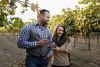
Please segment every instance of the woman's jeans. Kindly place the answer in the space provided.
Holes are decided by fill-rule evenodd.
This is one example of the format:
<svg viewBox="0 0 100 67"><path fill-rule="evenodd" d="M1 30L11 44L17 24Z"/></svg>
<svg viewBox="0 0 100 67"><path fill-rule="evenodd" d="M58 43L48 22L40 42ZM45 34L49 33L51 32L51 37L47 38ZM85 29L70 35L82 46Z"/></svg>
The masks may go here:
<svg viewBox="0 0 100 67"><path fill-rule="evenodd" d="M30 55L27 55L26 58L26 67L48 67L48 61L49 63L48 59L42 56L38 57Z"/></svg>

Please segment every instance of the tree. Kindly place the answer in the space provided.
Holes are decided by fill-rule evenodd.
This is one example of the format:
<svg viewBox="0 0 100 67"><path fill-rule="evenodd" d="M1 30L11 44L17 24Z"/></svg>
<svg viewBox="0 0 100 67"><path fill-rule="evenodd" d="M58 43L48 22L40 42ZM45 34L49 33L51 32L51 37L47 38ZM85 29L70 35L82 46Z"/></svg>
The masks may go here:
<svg viewBox="0 0 100 67"><path fill-rule="evenodd" d="M78 27L79 27L81 32L88 37L88 48L90 51L90 35L94 32L99 32L100 28L100 2L95 0L84 0L83 2L83 0L79 2L82 4L86 4L88 5L84 8L83 8L80 10L78 15L77 15L79 19L77 19L77 21ZM97 40L98 40L98 39L97 38Z"/></svg>
<svg viewBox="0 0 100 67"><path fill-rule="evenodd" d="M0 11L0 27L4 27L3 26L8 30L8 32L14 31L15 29L19 29L19 30L23 27L24 23L21 18L17 17L12 17L15 15L15 11L17 7L16 3L18 3L22 6L20 7L23 7L23 10L21 11L22 15L26 10L27 12L28 8L31 8L34 12L38 12L39 8L40 9L37 2L36 4L32 3L30 4L28 0L23 1L19 0L0 0L0 8L1 6ZM34 11L35 10L37 11Z"/></svg>

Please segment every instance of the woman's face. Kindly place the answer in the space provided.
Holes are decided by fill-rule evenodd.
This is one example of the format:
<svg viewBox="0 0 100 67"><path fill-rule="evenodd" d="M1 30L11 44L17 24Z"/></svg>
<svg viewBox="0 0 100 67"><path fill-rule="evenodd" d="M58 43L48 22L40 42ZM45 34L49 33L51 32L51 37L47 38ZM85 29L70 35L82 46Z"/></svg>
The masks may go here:
<svg viewBox="0 0 100 67"><path fill-rule="evenodd" d="M64 28L62 27L58 27L57 32L58 37L61 37L62 36L64 32Z"/></svg>

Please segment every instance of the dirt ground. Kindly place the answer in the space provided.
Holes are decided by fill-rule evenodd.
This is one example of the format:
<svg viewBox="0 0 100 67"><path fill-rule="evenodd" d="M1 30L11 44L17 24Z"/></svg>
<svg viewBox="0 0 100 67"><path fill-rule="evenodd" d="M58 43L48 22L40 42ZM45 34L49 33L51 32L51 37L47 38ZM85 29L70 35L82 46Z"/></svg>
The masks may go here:
<svg viewBox="0 0 100 67"><path fill-rule="evenodd" d="M6 34L0 34L0 67L23 67L22 64L24 64L25 58L25 50L23 49L19 49L17 46L16 41L13 40L11 36L12 35ZM72 49L74 50L72 51L71 52L71 67L100 67L100 45L92 45L91 47L91 51L88 51L87 49L87 45L85 44L80 43L76 43L76 47Z"/></svg>
<svg viewBox="0 0 100 67"><path fill-rule="evenodd" d="M16 42L14 41L10 38L9 39L9 35L7 34L0 34L0 67L11 67L11 63L12 64L18 60L18 59L25 58L25 50L17 48Z"/></svg>

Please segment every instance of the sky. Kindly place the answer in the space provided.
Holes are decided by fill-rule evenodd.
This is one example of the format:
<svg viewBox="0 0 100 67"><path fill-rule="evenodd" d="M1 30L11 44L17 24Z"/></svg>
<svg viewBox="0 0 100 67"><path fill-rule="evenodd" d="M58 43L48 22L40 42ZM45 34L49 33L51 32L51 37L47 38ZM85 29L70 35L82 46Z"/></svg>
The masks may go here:
<svg viewBox="0 0 100 67"><path fill-rule="evenodd" d="M58 14L60 14L63 8L68 8L75 9L76 4L77 5L81 7L82 7L82 6L78 4L78 0L33 0L29 0L29 3L37 3L37 1L38 1L39 7L42 9L46 9L50 11L51 15L52 16ZM22 18L22 20L26 22L31 20L29 19L31 18L35 18L36 20L36 12L35 14L32 10L31 12L31 9L27 9L29 10L23 14L20 13L20 12L22 8L17 2L18 8L16 10L16 15L14 16L17 16L21 18ZM22 0L22 1L23 1L24 0Z"/></svg>

